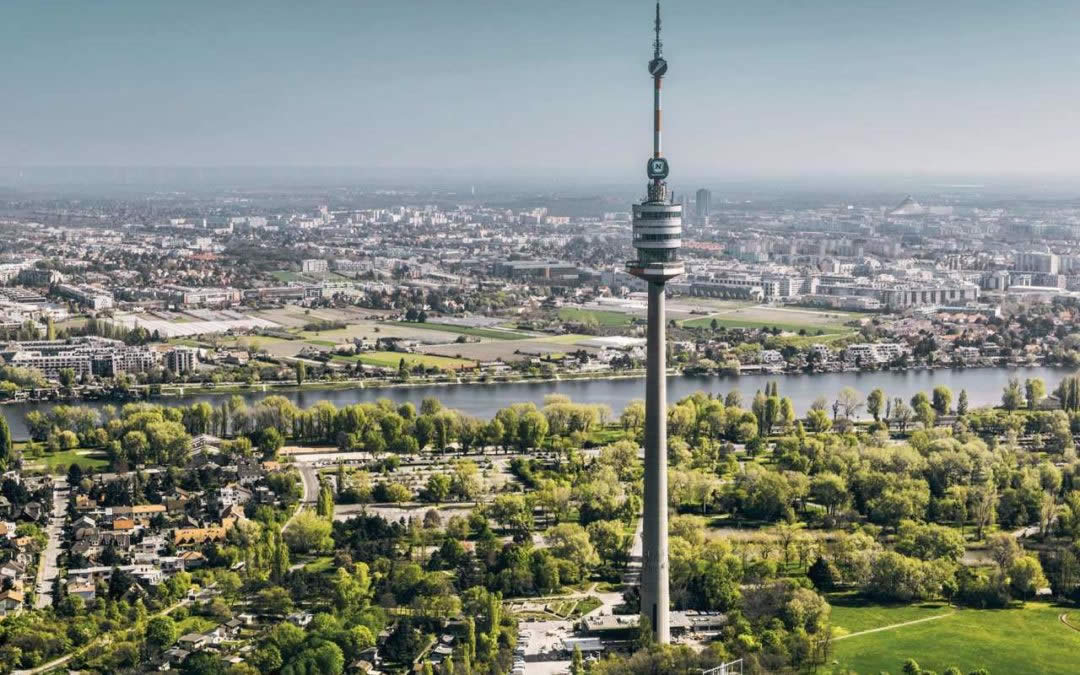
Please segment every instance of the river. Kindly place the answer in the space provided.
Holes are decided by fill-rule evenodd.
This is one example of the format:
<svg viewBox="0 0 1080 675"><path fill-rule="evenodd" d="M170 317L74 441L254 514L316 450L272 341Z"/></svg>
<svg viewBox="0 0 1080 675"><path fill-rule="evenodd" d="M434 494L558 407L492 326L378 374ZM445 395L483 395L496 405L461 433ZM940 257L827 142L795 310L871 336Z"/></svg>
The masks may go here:
<svg viewBox="0 0 1080 675"><path fill-rule="evenodd" d="M781 395L791 397L798 413L803 414L817 397L823 396L831 402L840 389L850 386L864 396L878 386L890 397L901 397L906 400L919 391L929 392L934 386L945 385L952 389L955 397L966 388L971 407L999 404L1002 390L1010 377L1025 378L1042 377L1051 391L1062 377L1072 373L1071 368L1035 367L919 370L878 372L723 376L672 376L668 378L668 399L671 403L698 390L723 395L733 389L739 389L747 407L756 391L764 388L767 382L777 381ZM307 407L325 399L339 406L385 398L397 403L412 402L418 407L423 397L434 396L446 406L480 418L490 418L499 409L512 403L529 401L541 405L545 396L556 393L565 395L575 402L608 404L617 416L630 400L644 398L644 378L619 378L485 384L424 385L397 387L289 391L273 392L291 400L301 407ZM51 403L13 403L0 407L16 440L24 440L29 436L24 415L31 410L51 408ZM160 399L164 405L177 405L203 401L216 405L228 394L200 393L187 396ZM241 394L250 406L267 395L259 390ZM91 401L83 404L100 409L106 402Z"/></svg>

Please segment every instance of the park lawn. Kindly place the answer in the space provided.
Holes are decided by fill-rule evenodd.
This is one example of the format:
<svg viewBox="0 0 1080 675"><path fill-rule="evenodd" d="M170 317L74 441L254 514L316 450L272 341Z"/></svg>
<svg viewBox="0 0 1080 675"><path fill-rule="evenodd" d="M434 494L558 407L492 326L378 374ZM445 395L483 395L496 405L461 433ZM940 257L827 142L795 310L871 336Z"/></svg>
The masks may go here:
<svg viewBox="0 0 1080 675"><path fill-rule="evenodd" d="M305 280L305 276L299 273L285 270L271 272L271 276L275 279L280 282L286 283Z"/></svg>
<svg viewBox="0 0 1080 675"><path fill-rule="evenodd" d="M66 468L73 464L77 464L84 469L92 469L96 471L106 470L110 464L103 452L80 450L75 449L53 453L45 453L40 458L27 457L27 463L30 468L46 468L50 474L57 472L58 467L62 466ZM90 454L77 454L81 452Z"/></svg>
<svg viewBox="0 0 1080 675"><path fill-rule="evenodd" d="M205 632L210 630L217 626L218 622L201 616L191 615L176 623L176 634L179 636L194 632Z"/></svg>
<svg viewBox="0 0 1080 675"><path fill-rule="evenodd" d="M564 321L579 322L594 320L600 326L614 327L628 325L633 321L634 317L626 313L608 310L589 310L569 307L565 307L558 310L558 318Z"/></svg>
<svg viewBox="0 0 1080 675"><path fill-rule="evenodd" d="M455 370L474 366L476 362L468 360L424 354L407 353L383 351L372 351L350 356L335 355L332 360L346 362L354 362L358 360L363 364L383 367L396 368L403 358L408 368L420 363L425 367L435 367L445 369Z"/></svg>
<svg viewBox="0 0 1080 675"><path fill-rule="evenodd" d="M333 567L333 556L320 556L304 565L304 571L313 574L319 574L329 572Z"/></svg>
<svg viewBox="0 0 1080 675"><path fill-rule="evenodd" d="M424 329L483 338L501 340L518 340L535 338L535 336L511 330L503 330L488 328L456 325L433 322L413 322L400 321L392 323L406 327Z"/></svg>
<svg viewBox="0 0 1080 675"><path fill-rule="evenodd" d="M1080 633L1064 625L1058 618L1066 610L1046 603L1028 603L1022 607L999 610L961 609L943 618L833 641L833 655L829 658L828 667L834 672L869 674L885 671L898 673L906 659L914 658L923 669L941 672L950 666L958 666L964 673L984 666L992 673L1039 673L1045 675L1077 673L1077 655L1080 651ZM912 620L907 608L898 607L895 615L896 621L886 612L878 614L876 621L885 620L890 624ZM857 626L861 621L849 616L847 620ZM881 612L881 607L868 611Z"/></svg>
<svg viewBox="0 0 1080 675"><path fill-rule="evenodd" d="M831 621L837 636L848 634L951 612L954 610L941 601L907 605L880 605L863 599L855 593L835 593L826 597L832 608Z"/></svg>

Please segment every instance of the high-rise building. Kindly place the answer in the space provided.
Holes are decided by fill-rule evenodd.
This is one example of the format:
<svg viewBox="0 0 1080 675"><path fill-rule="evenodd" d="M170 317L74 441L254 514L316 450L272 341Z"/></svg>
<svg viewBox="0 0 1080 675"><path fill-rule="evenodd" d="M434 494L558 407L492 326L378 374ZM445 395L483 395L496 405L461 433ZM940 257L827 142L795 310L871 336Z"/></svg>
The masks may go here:
<svg viewBox="0 0 1080 675"><path fill-rule="evenodd" d="M700 225L706 225L710 214L711 202L711 192L706 189L700 189L696 191L695 199L696 223Z"/></svg>
<svg viewBox="0 0 1080 675"><path fill-rule="evenodd" d="M1032 272L1036 272L1044 274L1059 274L1061 265L1060 256L1053 253L1032 251L1030 252L1019 252L1015 254L1015 262L1014 269L1017 271Z"/></svg>
<svg viewBox="0 0 1080 675"><path fill-rule="evenodd" d="M646 165L648 180L646 200L633 206L633 245L637 252L637 259L627 263L627 272L647 282L648 293L647 338L646 414L644 443L645 463L643 534L643 565L641 579L641 615L649 621L657 643L669 643L669 598L666 435L667 421L665 343L665 283L684 273L684 266L677 256L681 241L682 207L672 202L672 195L665 181L670 167L661 152L661 84L668 67L662 53L660 7L658 1L656 5L654 55L648 66L654 87L654 149Z"/></svg>

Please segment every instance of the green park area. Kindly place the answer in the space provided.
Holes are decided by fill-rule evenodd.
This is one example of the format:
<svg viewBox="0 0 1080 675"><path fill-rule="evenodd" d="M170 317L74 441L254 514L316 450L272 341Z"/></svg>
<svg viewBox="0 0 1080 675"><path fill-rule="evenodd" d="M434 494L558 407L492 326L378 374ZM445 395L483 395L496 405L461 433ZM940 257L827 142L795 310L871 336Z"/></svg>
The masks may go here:
<svg viewBox="0 0 1080 675"><path fill-rule="evenodd" d="M872 674L884 672L899 673L907 659L914 659L924 671L942 672L950 666L957 666L964 673L985 667L993 675L1004 673L1064 674L1077 672L1080 649L1080 633L1067 625L1060 618L1067 610L1052 604L1030 602L1021 607L991 610L955 609L940 603L888 606L839 603L833 605L832 620L836 636L826 672ZM1075 624L1080 617L1073 611Z"/></svg>
<svg viewBox="0 0 1080 675"><path fill-rule="evenodd" d="M26 463L28 468L32 469L37 468L46 470L50 473L56 473L60 471L65 471L73 464L77 464L82 468L97 471L107 470L109 463L104 453L96 451L74 449L49 453L43 451L40 456L27 455Z"/></svg>

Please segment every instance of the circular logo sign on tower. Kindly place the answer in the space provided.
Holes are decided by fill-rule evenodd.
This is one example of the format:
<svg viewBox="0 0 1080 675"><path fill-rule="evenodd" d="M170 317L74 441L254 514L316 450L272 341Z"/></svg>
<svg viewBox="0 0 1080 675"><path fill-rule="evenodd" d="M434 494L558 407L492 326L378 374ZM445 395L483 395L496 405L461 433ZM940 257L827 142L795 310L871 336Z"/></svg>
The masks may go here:
<svg viewBox="0 0 1080 675"><path fill-rule="evenodd" d="M660 57L657 57L650 61L648 68L650 74L654 77L663 77L667 71L668 65L665 59Z"/></svg>
<svg viewBox="0 0 1080 675"><path fill-rule="evenodd" d="M666 179L669 173L669 166L667 160L661 157L659 158L651 158L647 164L647 175L649 179L658 180Z"/></svg>

